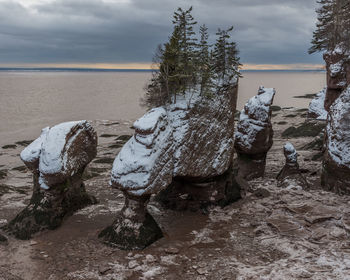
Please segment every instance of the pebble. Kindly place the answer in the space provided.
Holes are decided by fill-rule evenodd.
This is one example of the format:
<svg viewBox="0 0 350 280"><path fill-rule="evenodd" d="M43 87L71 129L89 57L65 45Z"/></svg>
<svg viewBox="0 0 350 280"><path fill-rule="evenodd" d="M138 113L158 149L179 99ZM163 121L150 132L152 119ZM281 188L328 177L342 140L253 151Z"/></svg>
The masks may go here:
<svg viewBox="0 0 350 280"><path fill-rule="evenodd" d="M156 261L156 258L152 255L148 254L147 256L146 254L146 261L147 263L151 263Z"/></svg>
<svg viewBox="0 0 350 280"><path fill-rule="evenodd" d="M132 269L140 265L138 263L136 260L133 260L129 262L128 265L129 269Z"/></svg>
<svg viewBox="0 0 350 280"><path fill-rule="evenodd" d="M32 240L31 242L30 240L30 246L33 246L38 244L38 242Z"/></svg>
<svg viewBox="0 0 350 280"><path fill-rule="evenodd" d="M179 253L179 249L174 247L169 247L165 249L165 252L169 254L178 254Z"/></svg>

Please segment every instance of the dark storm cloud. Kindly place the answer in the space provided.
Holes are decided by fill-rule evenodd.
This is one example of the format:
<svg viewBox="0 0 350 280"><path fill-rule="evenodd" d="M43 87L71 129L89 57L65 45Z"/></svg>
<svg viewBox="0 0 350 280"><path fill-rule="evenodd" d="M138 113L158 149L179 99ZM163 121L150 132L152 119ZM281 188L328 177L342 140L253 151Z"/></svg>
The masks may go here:
<svg viewBox="0 0 350 280"><path fill-rule="evenodd" d="M265 63L274 64L297 63L321 63L320 56L312 56L306 55L315 22L315 15L316 1L312 0L196 0L189 1L155 0L108 1L96 0L63 0L49 1L27 7L22 6L18 1L0 0L0 63L6 63L85 62L89 63L100 62L116 63L121 62L149 62L158 43L166 41L172 29L171 24L172 13L179 5L187 9L191 4L194 8L194 16L199 23L206 23L213 35L218 27L226 28L231 25L235 26L234 38L238 43L241 53L242 61L248 63Z"/></svg>

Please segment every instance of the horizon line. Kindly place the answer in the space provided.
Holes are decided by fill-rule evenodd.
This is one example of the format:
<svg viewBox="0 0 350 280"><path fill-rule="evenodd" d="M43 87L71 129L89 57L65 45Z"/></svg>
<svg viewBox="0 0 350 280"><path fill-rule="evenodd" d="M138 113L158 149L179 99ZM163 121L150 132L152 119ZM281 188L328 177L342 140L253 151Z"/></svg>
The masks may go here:
<svg viewBox="0 0 350 280"><path fill-rule="evenodd" d="M5 64L0 64L0 69L9 68L14 69L18 68L23 69L49 68L52 69L60 69L64 68L69 69L83 69L90 70L88 69L103 70L155 70L153 63L97 63L93 64L89 63L22 63L24 64L16 63L7 63ZM245 71L254 70L252 71L261 70L294 70L298 71L307 70L325 70L325 65L321 64L306 64L302 63L280 64L256 64L248 63L242 65L241 70Z"/></svg>

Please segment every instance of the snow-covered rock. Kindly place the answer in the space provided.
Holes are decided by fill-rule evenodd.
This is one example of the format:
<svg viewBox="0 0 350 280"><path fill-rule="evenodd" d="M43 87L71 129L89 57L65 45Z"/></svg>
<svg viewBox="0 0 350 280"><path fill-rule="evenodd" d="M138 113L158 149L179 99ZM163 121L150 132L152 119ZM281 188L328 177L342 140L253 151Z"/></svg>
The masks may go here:
<svg viewBox="0 0 350 280"><path fill-rule="evenodd" d="M235 141L234 145L238 155L238 162L239 172L243 178L251 179L263 176L265 168L266 159L266 155L273 143L273 131L271 121L271 105L272 105L276 89L260 87L257 95L253 97L245 104L244 108L241 112L239 121L237 125L237 130L235 134Z"/></svg>
<svg viewBox="0 0 350 280"><path fill-rule="evenodd" d="M339 44L333 51L329 51L324 54L324 59L326 63L327 75L327 89L325 99L324 107L328 112L330 107L339 96L344 89L349 85L350 81L350 62L349 53L342 47Z"/></svg>
<svg viewBox="0 0 350 280"><path fill-rule="evenodd" d="M350 194L350 85L339 97L330 108L326 133L326 151L323 164L322 182L325 188L336 192L340 194Z"/></svg>
<svg viewBox="0 0 350 280"><path fill-rule="evenodd" d="M11 221L8 226L8 230L18 238L23 239L29 239L33 233L47 229L53 229L59 226L66 215L72 214L73 212L97 201L87 194L82 179L83 172L88 163L96 156L97 148L97 137L96 133L90 124L86 121L78 121L62 123L52 127L43 129L41 135L21 152L21 158L25 164L33 173L33 180L34 184L33 195L28 206Z"/></svg>
<svg viewBox="0 0 350 280"><path fill-rule="evenodd" d="M298 156L297 152L293 145L289 142L287 142L284 146L284 153L286 161L284 166L277 176L278 182L278 186L281 187L299 186L302 188L307 188L308 186L307 180L305 178L301 172L299 168L298 159L297 161Z"/></svg>
<svg viewBox="0 0 350 280"><path fill-rule="evenodd" d="M162 233L159 227L147 210L146 206L151 195L162 193L179 188L196 189L196 194L200 193L199 201L210 204L228 203L239 197L239 187L235 180L231 169L234 150L234 115L236 107L237 93L237 86L234 86L227 91L208 98L201 96L195 92L182 96L178 96L176 103L158 108L154 108L134 123L135 134L123 147L114 161L111 177L111 186L122 190L126 198L124 207L113 224L102 231L99 236L106 244L123 249L142 249L161 237ZM178 200L185 199L185 195L177 196Z"/></svg>
<svg viewBox="0 0 350 280"><path fill-rule="evenodd" d="M328 113L324 107L326 94L327 90L327 87L323 88L310 103L309 107L308 116L310 118L314 118L318 120L326 120L327 118Z"/></svg>
<svg viewBox="0 0 350 280"><path fill-rule="evenodd" d="M196 94L190 99L178 99L177 103L169 106L156 108L147 113L140 119L135 122L135 134L124 146L114 161L111 179L112 186L127 192L131 195L138 196L154 194L166 188L175 177L200 178L209 178L221 175L228 169L232 161L233 153L234 116L236 97L236 93L230 94L217 95L211 99L202 98Z"/></svg>

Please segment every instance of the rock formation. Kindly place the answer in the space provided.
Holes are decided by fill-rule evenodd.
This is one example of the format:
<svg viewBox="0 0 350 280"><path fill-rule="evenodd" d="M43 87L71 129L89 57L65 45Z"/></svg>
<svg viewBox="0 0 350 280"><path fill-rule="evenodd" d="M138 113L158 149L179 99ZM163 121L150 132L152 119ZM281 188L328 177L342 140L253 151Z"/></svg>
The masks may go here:
<svg viewBox="0 0 350 280"><path fill-rule="evenodd" d="M330 107L334 102L340 95L350 82L350 71L349 54L346 53L341 46L337 46L333 51L329 51L324 54L324 59L326 63L327 75L327 89L326 93L324 106L327 111L329 111Z"/></svg>
<svg viewBox="0 0 350 280"><path fill-rule="evenodd" d="M257 95L252 98L245 104L244 108L241 112L235 136L235 144L234 144L238 157L235 166L238 170L239 175L248 180L264 176L266 161L266 156L273 143L273 131L271 121L271 107L275 93L275 89L260 87Z"/></svg>
<svg viewBox="0 0 350 280"><path fill-rule="evenodd" d="M25 164L33 173L33 181L34 187L32 197L28 206L11 221L5 228L19 239L28 239L35 233L47 229L54 229L58 227L66 216L71 214L75 211L88 205L96 202L95 198L90 196L86 193L82 178L83 171L89 162L96 156L97 148L97 137L96 133L90 124L86 121L71 122L63 123L52 127L44 129L39 137L21 152L21 159Z"/></svg>
<svg viewBox="0 0 350 280"><path fill-rule="evenodd" d="M324 189L333 191L339 194L350 194L350 87L348 87L333 104L330 108L329 113L328 122L326 130L326 150L323 163L322 182Z"/></svg>
<svg viewBox="0 0 350 280"><path fill-rule="evenodd" d="M284 166L280 172L277 177L279 187L295 186L295 187L299 186L303 188L304 189L308 187L308 185L307 181L301 172L299 168L299 165L297 159L298 155L294 147L291 143L289 143L289 142L285 144L284 149L284 153L286 161Z"/></svg>
<svg viewBox="0 0 350 280"><path fill-rule="evenodd" d="M318 93L314 99L310 102L308 113L308 118L313 118L319 120L326 120L327 118L328 113L325 108L325 100L327 89L327 87L326 87Z"/></svg>
<svg viewBox="0 0 350 280"><path fill-rule="evenodd" d="M163 191L162 198L171 200L175 195L178 200L191 196L191 200L200 206L211 203L223 205L239 198L239 189L230 170L233 157L234 114L236 106L237 86L225 93L216 95L210 99L194 94L191 98L184 97L173 104L153 109L134 123L135 134L124 146L114 161L111 179L112 187L122 190L126 198L125 206L114 223L99 234L105 243L124 249L142 249L162 236L162 232L155 221L146 210L146 205L150 196Z"/></svg>

